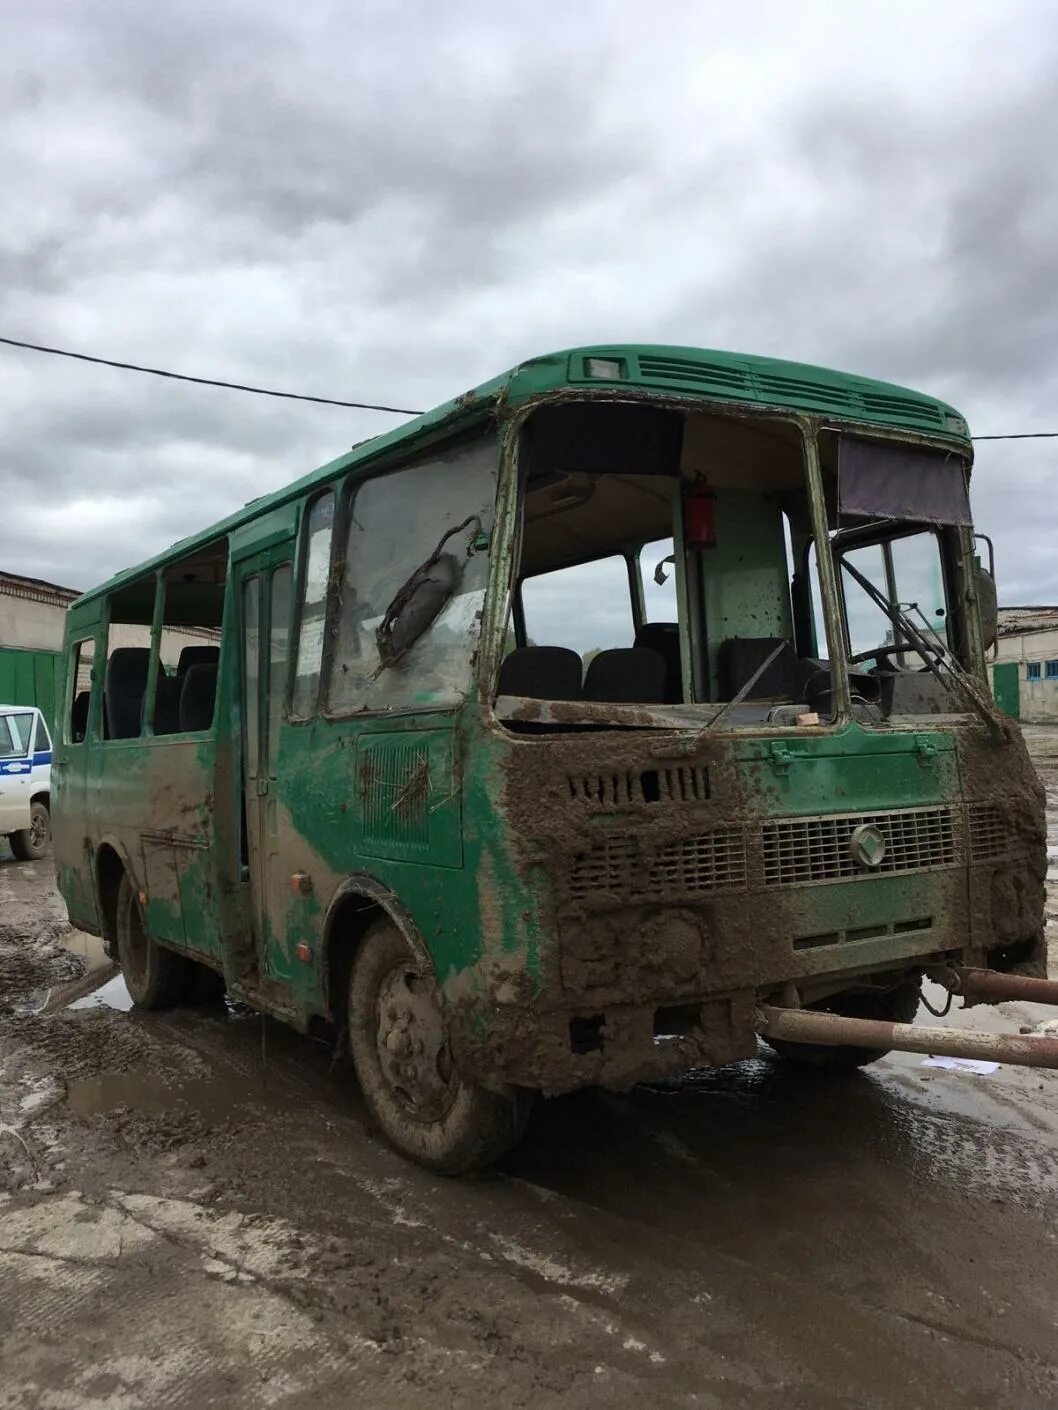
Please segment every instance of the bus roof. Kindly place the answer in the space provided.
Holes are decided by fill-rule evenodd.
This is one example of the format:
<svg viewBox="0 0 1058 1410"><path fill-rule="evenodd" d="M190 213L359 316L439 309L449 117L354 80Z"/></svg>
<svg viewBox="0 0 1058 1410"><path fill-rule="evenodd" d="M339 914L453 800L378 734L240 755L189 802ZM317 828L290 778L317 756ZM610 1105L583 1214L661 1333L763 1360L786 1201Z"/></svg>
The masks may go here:
<svg viewBox="0 0 1058 1410"><path fill-rule="evenodd" d="M188 554L357 465L386 455L405 443L411 451L417 441L429 441L481 419L500 405L512 408L540 396L565 390L636 391L676 397L696 396L704 399L821 417L836 422L844 420L959 442L971 450L968 427L960 413L945 402L900 386L821 367L759 356L680 346L608 344L554 352L529 360L385 433L357 444L349 451L286 486L250 502L231 515L83 594L74 605L97 597Z"/></svg>

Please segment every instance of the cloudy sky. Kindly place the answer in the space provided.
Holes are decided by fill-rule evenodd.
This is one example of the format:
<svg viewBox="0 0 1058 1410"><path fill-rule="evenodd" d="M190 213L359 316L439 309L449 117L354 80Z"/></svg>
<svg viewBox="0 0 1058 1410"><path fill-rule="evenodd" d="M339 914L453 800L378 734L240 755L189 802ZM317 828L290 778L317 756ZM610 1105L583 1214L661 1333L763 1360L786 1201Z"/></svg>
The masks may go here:
<svg viewBox="0 0 1058 1410"><path fill-rule="evenodd" d="M162 4L9 2L0 9L0 334L204 375L410 407L431 406L529 355L573 344L613 340L687 343L811 360L916 386L953 400L979 432L1058 428L1058 10L1050 3L730 3L611 0L532 3L228 0ZM401 419L186 386L0 348L0 567L84 588ZM1002 601L1058 601L1058 440L981 446L976 470L975 515L997 539Z"/></svg>

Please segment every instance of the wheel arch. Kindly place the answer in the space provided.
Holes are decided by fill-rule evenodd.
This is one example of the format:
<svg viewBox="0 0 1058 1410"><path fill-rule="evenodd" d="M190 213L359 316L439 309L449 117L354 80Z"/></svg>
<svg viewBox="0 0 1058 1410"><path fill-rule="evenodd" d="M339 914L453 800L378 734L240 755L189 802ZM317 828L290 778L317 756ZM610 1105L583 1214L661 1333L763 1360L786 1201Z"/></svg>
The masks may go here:
<svg viewBox="0 0 1058 1410"><path fill-rule="evenodd" d="M418 959L432 971L435 964L424 939L410 914L391 890L369 874L354 874L345 879L336 890L326 912L323 928L321 989L327 1010L326 1017L337 1027L343 1027L345 1020L349 977L356 952L371 922L381 916L391 920Z"/></svg>
<svg viewBox="0 0 1058 1410"><path fill-rule="evenodd" d="M132 884L136 885L135 873L127 850L120 840L109 835L101 839L95 847L92 862L92 871L94 880L98 913L100 918L104 946L108 954L116 953L116 929L117 899L122 877L128 875Z"/></svg>

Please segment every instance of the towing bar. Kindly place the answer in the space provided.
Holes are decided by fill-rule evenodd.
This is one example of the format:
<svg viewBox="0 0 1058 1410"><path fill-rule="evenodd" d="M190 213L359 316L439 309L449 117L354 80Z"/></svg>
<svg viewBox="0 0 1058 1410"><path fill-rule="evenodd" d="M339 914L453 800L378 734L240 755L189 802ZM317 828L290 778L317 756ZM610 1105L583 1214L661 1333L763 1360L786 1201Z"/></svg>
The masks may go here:
<svg viewBox="0 0 1058 1410"><path fill-rule="evenodd" d="M819 1011L763 1006L758 1009L757 1031L761 1036L791 1042L830 1046L854 1046L872 1049L906 1051L938 1056L977 1058L1030 1067L1058 1069L1058 1037L1050 1035L994 1034L973 1032L966 1030L848 1017Z"/></svg>
<svg viewBox="0 0 1058 1410"><path fill-rule="evenodd" d="M992 970L953 966L940 970L931 970L928 975L955 993L971 1000L1022 1001L1053 1005L1058 1005L1058 981L997 972Z"/></svg>

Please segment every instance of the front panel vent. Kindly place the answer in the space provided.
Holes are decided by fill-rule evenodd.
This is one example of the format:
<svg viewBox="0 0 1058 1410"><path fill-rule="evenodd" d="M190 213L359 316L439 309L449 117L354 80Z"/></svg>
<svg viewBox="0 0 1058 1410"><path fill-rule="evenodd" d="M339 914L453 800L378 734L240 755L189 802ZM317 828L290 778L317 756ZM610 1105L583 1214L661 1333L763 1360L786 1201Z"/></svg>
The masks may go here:
<svg viewBox="0 0 1058 1410"><path fill-rule="evenodd" d="M669 768L602 775L570 775L567 780L570 798L602 809L655 803L686 803L705 802L710 798L708 769L703 767L678 766Z"/></svg>
<svg viewBox="0 0 1058 1410"><path fill-rule="evenodd" d="M574 860L569 879L569 893L575 901L603 898L632 901L665 899L745 889L747 878L745 840L741 827L724 827L664 845L655 851L641 851L640 839L632 835L612 834Z"/></svg>

